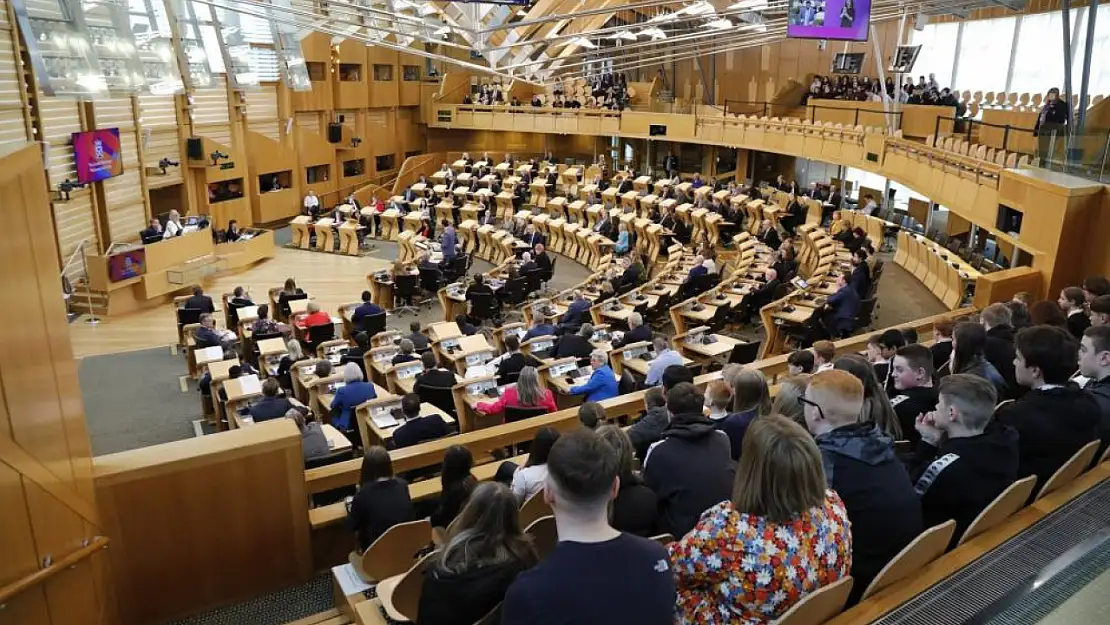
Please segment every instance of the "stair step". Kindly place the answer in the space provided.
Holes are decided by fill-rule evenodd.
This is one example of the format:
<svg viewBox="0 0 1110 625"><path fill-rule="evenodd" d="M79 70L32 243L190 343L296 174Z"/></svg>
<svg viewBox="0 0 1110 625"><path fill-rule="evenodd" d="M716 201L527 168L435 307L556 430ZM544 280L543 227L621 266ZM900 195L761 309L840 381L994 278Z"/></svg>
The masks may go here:
<svg viewBox="0 0 1110 625"><path fill-rule="evenodd" d="M347 625L352 622L347 616L340 614L338 609L333 608L329 610L312 615L290 622L284 625Z"/></svg>

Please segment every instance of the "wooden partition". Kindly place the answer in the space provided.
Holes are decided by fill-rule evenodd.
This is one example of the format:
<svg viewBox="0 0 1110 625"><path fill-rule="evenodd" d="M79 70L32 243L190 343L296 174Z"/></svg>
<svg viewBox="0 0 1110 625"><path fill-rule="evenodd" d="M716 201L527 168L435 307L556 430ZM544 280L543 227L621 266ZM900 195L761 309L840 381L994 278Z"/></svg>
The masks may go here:
<svg viewBox="0 0 1110 625"><path fill-rule="evenodd" d="M82 625L86 623L116 624L114 604L105 598L112 592L112 579L104 547L112 537L102 526L93 489L91 451L64 306L58 287L57 252L40 145L27 143L9 152L14 144L0 149L0 204L3 208L4 226L0 231L0 281L21 304L4 308L0 328L0 379L4 390L0 404L0 625Z"/></svg>
<svg viewBox="0 0 1110 625"><path fill-rule="evenodd" d="M128 625L151 625L240 601L310 580L312 572L300 432L291 420L279 419L247 428L99 457L94 460L96 492L106 532L112 539L111 564L115 576L121 618Z"/></svg>
<svg viewBox="0 0 1110 625"><path fill-rule="evenodd" d="M955 114L955 107L906 104L900 106L900 115L886 113L881 102L865 102L841 100L811 99L807 103L806 119L817 122L829 122L852 126L856 125L886 127L889 119L892 129L901 129L905 137L924 138L937 132L937 119L942 118L952 118ZM951 130L951 123L941 122L940 131Z"/></svg>

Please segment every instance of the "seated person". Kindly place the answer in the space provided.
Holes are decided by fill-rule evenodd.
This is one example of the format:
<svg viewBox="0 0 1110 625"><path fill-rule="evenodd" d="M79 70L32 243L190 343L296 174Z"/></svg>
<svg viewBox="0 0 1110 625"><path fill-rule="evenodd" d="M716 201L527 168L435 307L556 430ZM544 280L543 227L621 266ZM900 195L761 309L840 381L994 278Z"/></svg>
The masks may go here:
<svg viewBox="0 0 1110 625"><path fill-rule="evenodd" d="M314 301L309 301L306 307L307 314L303 319L303 324L305 328L310 328L316 326L328 325L332 324L332 320L331 315L321 310L319 304Z"/></svg>
<svg viewBox="0 0 1110 625"><path fill-rule="evenodd" d="M399 344L400 352L391 358L391 365L395 365L403 363L417 360L418 356L414 354L414 346L411 340L407 339L402 339Z"/></svg>
<svg viewBox="0 0 1110 625"><path fill-rule="evenodd" d="M534 366L525 366L520 372L518 379L515 385L505 389L496 401L486 402L481 402L476 406L477 410L483 414L495 414L507 407L534 408L542 408L550 412L554 412L558 410L553 392L540 386L537 370Z"/></svg>
<svg viewBox="0 0 1110 625"><path fill-rule="evenodd" d="M314 420L308 420L308 413L307 408L300 408L293 407L284 416L293 420L301 433L302 439L302 451L305 462L327 457L332 453L328 440L321 427L320 423Z"/></svg>
<svg viewBox="0 0 1110 625"><path fill-rule="evenodd" d="M348 511L349 524L355 528L359 551L363 552L391 527L414 519L416 515L409 493L408 484L402 479L395 477L389 453L383 446L372 446L367 449L362 462L358 489L351 501Z"/></svg>
<svg viewBox="0 0 1110 625"><path fill-rule="evenodd" d="M254 305L254 304L248 292L241 286L237 286L233 291L232 297L229 301L229 305L236 307L242 307Z"/></svg>
<svg viewBox="0 0 1110 625"><path fill-rule="evenodd" d="M576 333L565 334L556 340L554 347L553 359L572 357L581 359L589 357L595 349L591 342L593 334L593 325L584 322Z"/></svg>
<svg viewBox="0 0 1110 625"><path fill-rule="evenodd" d="M284 417L293 406L289 399L282 396L280 382L275 378L271 377L266 379L261 386L263 397L250 406L249 411L252 418L256 423L268 420Z"/></svg>
<svg viewBox="0 0 1110 625"><path fill-rule="evenodd" d="M617 378L608 363L608 355L604 352L598 350L590 354L590 366L593 370L588 381L583 384L571 387L569 391L571 395L583 395L583 402L598 402L615 397L619 394Z"/></svg>
<svg viewBox="0 0 1110 625"><path fill-rule="evenodd" d="M163 230L160 221L156 218L152 218L147 228L140 231L140 237L143 242L161 240L163 237Z"/></svg>
<svg viewBox="0 0 1110 625"><path fill-rule="evenodd" d="M853 267L849 280L849 284L855 289L861 299L867 298L871 287L871 281L870 268L866 261L868 257L867 252L861 248L852 252L851 259L851 263Z"/></svg>
<svg viewBox="0 0 1110 625"><path fill-rule="evenodd" d="M554 336L556 333L556 328L543 315L537 315L533 322L533 326L527 331L523 337L525 341L541 336Z"/></svg>
<svg viewBox="0 0 1110 625"><path fill-rule="evenodd" d="M483 274L477 274L473 276L473 282L467 289L465 293L465 299L470 302L476 294L493 296L493 291L491 287L485 283L485 278Z"/></svg>
<svg viewBox="0 0 1110 625"><path fill-rule="evenodd" d="M591 303L580 290L576 290L574 294L573 299L567 307L567 310L560 319L559 325L568 328L575 328L582 324L584 318L588 313L592 305Z"/></svg>
<svg viewBox="0 0 1110 625"><path fill-rule="evenodd" d="M251 331L253 336L279 334L288 333L291 328L274 320L269 317L269 306L266 304L260 304L257 309L257 318L251 326Z"/></svg>
<svg viewBox="0 0 1110 625"><path fill-rule="evenodd" d="M527 273L533 271L537 271L539 268L535 261L533 261L530 253L526 251L522 253L520 261L519 272L522 273Z"/></svg>
<svg viewBox="0 0 1110 625"><path fill-rule="evenodd" d="M813 352L808 350L800 349L793 352L788 356L787 367L788 375L810 374L814 373L815 363L815 356Z"/></svg>
<svg viewBox="0 0 1110 625"><path fill-rule="evenodd" d="M644 265L638 254L634 254L630 257L624 259L624 268L619 281L621 288L627 290L635 287L642 283L646 272Z"/></svg>
<svg viewBox="0 0 1110 625"><path fill-rule="evenodd" d="M194 331L194 338L196 342L196 348L203 348L219 346L229 347L234 344L238 339L236 334L226 329L217 328L214 316L208 312L200 316L200 327Z"/></svg>
<svg viewBox="0 0 1110 625"><path fill-rule="evenodd" d="M451 388L456 384L456 375L440 363L433 352L426 352L420 357L425 371L417 375L414 382L413 392L419 395L423 401L429 401L433 398L424 395L424 391L430 387L438 389Z"/></svg>
<svg viewBox="0 0 1110 625"><path fill-rule="evenodd" d="M422 254L418 263L418 270L423 271L435 271L438 275L441 270L440 266L432 261L429 253Z"/></svg>
<svg viewBox="0 0 1110 625"><path fill-rule="evenodd" d="M479 622L485 615L500 605L509 586L521 572L531 568L539 560L530 538L523 533L517 512L518 501L505 485L494 482L478 485L461 511L442 548L427 561L419 597L419 617L421 625L448 625Z"/></svg>
<svg viewBox="0 0 1110 625"><path fill-rule="evenodd" d="M415 350L423 352L429 348L429 338L421 332L421 324L417 321L411 322L409 327L410 333L405 337L413 343Z"/></svg>
<svg viewBox="0 0 1110 625"><path fill-rule="evenodd" d="M538 268L543 272L549 272L552 268L552 261L545 251L545 247L543 243L537 243L534 248L534 260Z"/></svg>
<svg viewBox="0 0 1110 625"><path fill-rule="evenodd" d="M242 234L237 224L237 220L231 219L228 223L227 229L224 233L224 240L229 243L238 241Z"/></svg>
<svg viewBox="0 0 1110 625"><path fill-rule="evenodd" d="M703 512L693 530L668 546L678 592L678 620L685 623L718 623L722 611L733 617L727 622L772 623L807 594L850 574L852 538L847 512L838 494L826 486L826 476L816 444L802 426L777 414L754 421L745 442L730 497ZM759 575L752 575L750 565L752 561L762 563ZM808 572L798 576L798 566ZM751 541L752 534L765 539Z"/></svg>
<svg viewBox="0 0 1110 625"><path fill-rule="evenodd" d="M507 384L513 381L511 378L516 376L526 366L538 367L542 366L542 362L529 354L525 354L520 351L520 342L518 336L510 335L504 338L506 353L501 357L497 367L498 384Z"/></svg>
<svg viewBox="0 0 1110 625"><path fill-rule="evenodd" d="M463 314L460 314L455 316L455 322L462 333L466 336L472 336L478 333L478 328L469 322L467 316Z"/></svg>
<svg viewBox="0 0 1110 625"><path fill-rule="evenodd" d="M440 438L450 434L450 429L448 425L439 414L432 414L425 416L421 416L421 397L416 393L409 393L402 398L401 409L405 418L405 422L394 430L392 439L395 448L401 448L416 445L423 442Z"/></svg>
<svg viewBox="0 0 1110 625"><path fill-rule="evenodd" d="M618 227L618 235L615 247L614 248L614 253L618 255L624 255L628 253L630 248L630 234L627 225L623 222L621 222Z"/></svg>
<svg viewBox="0 0 1110 625"><path fill-rule="evenodd" d="M625 332L619 340L613 341L612 346L615 348L620 348L633 343L651 340L653 335L652 328L645 324L641 314L635 312L629 315L628 320L629 331Z"/></svg>
<svg viewBox="0 0 1110 625"><path fill-rule="evenodd" d="M677 351L673 349L669 340L667 337L661 335L654 337L653 346L656 355L650 362L648 371L644 381L645 386L654 386L661 383L664 371L670 366L675 365L683 365L683 358Z"/></svg>
<svg viewBox="0 0 1110 625"><path fill-rule="evenodd" d="M992 384L984 379L970 374L952 374L941 379L935 410L921 416L916 423L919 440L914 458L910 465L916 492L920 495L925 527L931 527L954 518L958 524L951 542L956 543L971 523L998 495L1015 481L1019 466L1018 434L1014 429L992 421L997 394Z"/></svg>
<svg viewBox="0 0 1110 625"><path fill-rule="evenodd" d="M839 494L845 505L852 528L853 548L852 575L860 586L853 585L849 603L855 603L882 568L923 530L920 502L905 467L896 457L892 440L875 427L874 423L860 421L864 395L864 383L847 371L832 370L818 373L811 378L804 397L804 416L807 427L814 436L823 458L830 487Z"/></svg>
<svg viewBox="0 0 1110 625"><path fill-rule="evenodd" d="M765 282L759 287L750 292L750 294L745 297L743 302L745 311L745 324L751 317L751 315L757 312L764 306L774 301L775 292L781 284L777 271L772 268L768 268L764 273Z"/></svg>
<svg viewBox="0 0 1110 625"><path fill-rule="evenodd" d="M286 342L287 353L280 359L276 375L283 389L292 390L292 383L291 379L293 367L299 362L306 359L303 348L298 340L291 339Z"/></svg>
<svg viewBox="0 0 1110 625"><path fill-rule="evenodd" d="M375 389L373 384L365 381L362 370L355 363L348 363L342 368L343 377L345 384L336 391L330 406L332 417L332 424L337 428L346 433L355 445L361 445L361 436L360 429L355 421L355 409L358 405L377 397Z"/></svg>
<svg viewBox="0 0 1110 625"><path fill-rule="evenodd" d="M440 474L441 494L435 510L429 517L433 527L447 528L455 518L466 503L478 482L471 472L473 465L473 456L469 449L460 445L453 445L445 451Z"/></svg>
<svg viewBox="0 0 1110 625"><path fill-rule="evenodd" d="M899 422L903 438L916 445L920 438L915 427L916 421L919 416L932 412L937 408L937 390L933 384L934 372L931 353L928 347L918 344L911 344L898 349L891 363L891 378L896 391L890 398Z"/></svg>
<svg viewBox="0 0 1110 625"><path fill-rule="evenodd" d="M836 277L837 291L826 300L823 310L822 322L831 337L838 338L850 335L855 328L855 322L859 311L860 303L859 295L847 282L843 274Z"/></svg>
<svg viewBox="0 0 1110 625"><path fill-rule="evenodd" d="M365 368L364 355L370 351L370 337L365 331L356 331L352 337L355 346L348 346L341 357L340 364L345 364L352 361L362 369L364 376L369 377Z"/></svg>
<svg viewBox="0 0 1110 625"><path fill-rule="evenodd" d="M211 297L204 294L203 289L199 286L195 286L192 291L192 295L184 301L181 308L198 310L204 313L215 313L215 307Z"/></svg>
<svg viewBox="0 0 1110 625"><path fill-rule="evenodd" d="M355 308L351 315L351 321L354 326L358 327L362 327L362 318L380 314L384 312L382 308L372 301L372 295L370 291L363 291L361 297L362 303Z"/></svg>

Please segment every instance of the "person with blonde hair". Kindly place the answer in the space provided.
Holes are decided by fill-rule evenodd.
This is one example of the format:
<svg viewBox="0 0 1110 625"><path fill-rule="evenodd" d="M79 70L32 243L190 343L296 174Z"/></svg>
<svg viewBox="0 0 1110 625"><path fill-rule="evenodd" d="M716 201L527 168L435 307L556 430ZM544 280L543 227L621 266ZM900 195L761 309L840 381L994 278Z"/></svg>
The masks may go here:
<svg viewBox="0 0 1110 625"><path fill-rule="evenodd" d="M804 406L801 400L808 385L811 374L800 374L782 378L778 384L778 390L772 403L771 413L786 416L805 427Z"/></svg>
<svg viewBox="0 0 1110 625"><path fill-rule="evenodd" d="M855 603L882 568L923 530L921 505L905 467L895 455L893 440L869 422L861 422L859 416L864 404L864 384L849 371L833 370L814 374L802 399L806 427L814 436L821 453L829 486L839 494L847 509L854 539L851 574L855 580L849 603Z"/></svg>
<svg viewBox="0 0 1110 625"><path fill-rule="evenodd" d="M804 596L848 575L852 562L852 535L846 509L838 494L827 487L821 455L814 442L801 426L777 414L757 419L748 430L730 498L706 510L694 529L668 547L676 580L678 621L685 623L722 624L740 622L751 625L773 622Z"/></svg>

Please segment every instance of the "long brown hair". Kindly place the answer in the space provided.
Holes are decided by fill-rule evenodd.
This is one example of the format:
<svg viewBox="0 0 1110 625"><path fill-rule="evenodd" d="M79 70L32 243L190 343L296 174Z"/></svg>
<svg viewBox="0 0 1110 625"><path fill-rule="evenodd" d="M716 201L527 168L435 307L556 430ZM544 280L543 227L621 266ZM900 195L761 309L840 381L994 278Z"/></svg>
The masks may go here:
<svg viewBox="0 0 1110 625"><path fill-rule="evenodd" d="M732 501L739 512L767 518L774 522L786 522L809 509L822 504L825 498L826 480L820 453L812 437L802 426L781 415L769 415L753 421L744 437L741 454L734 482Z"/></svg>
<svg viewBox="0 0 1110 625"><path fill-rule="evenodd" d="M493 566L518 561L529 567L538 560L531 541L520 528L517 500L509 488L499 482L485 482L476 488L452 525L443 551L436 564L438 570L449 573L461 573L488 566Z"/></svg>
<svg viewBox="0 0 1110 625"><path fill-rule="evenodd" d="M744 369L736 375L733 385L733 412L743 412L755 409L758 417L770 413L771 401L766 377L762 372L752 369Z"/></svg>

